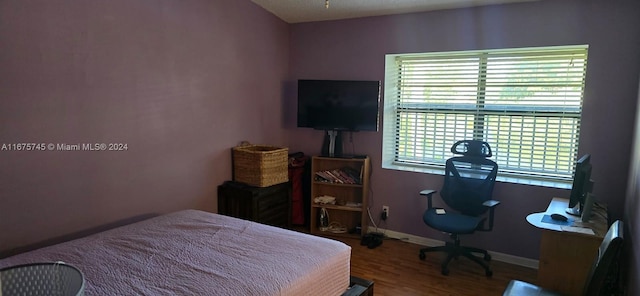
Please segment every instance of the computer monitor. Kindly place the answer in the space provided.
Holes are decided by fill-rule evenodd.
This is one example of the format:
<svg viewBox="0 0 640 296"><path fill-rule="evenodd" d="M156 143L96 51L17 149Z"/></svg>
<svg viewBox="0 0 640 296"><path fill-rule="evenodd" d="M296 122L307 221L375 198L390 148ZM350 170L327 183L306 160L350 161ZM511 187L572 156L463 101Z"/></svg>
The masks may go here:
<svg viewBox="0 0 640 296"><path fill-rule="evenodd" d="M574 177L569 200L569 207L565 210L570 215L581 216L587 194L592 191L593 183L590 178L592 169L592 165L590 163L591 154L586 154L579 159L576 163Z"/></svg>

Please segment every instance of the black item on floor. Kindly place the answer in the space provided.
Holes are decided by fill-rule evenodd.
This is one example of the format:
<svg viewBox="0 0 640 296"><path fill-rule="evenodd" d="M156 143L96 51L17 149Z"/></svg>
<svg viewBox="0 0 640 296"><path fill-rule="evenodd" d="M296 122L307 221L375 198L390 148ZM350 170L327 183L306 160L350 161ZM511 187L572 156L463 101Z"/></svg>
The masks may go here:
<svg viewBox="0 0 640 296"><path fill-rule="evenodd" d="M361 240L361 245L365 245L370 249L376 248L377 247L381 245L384 237L384 234L378 233L368 233L363 236Z"/></svg>

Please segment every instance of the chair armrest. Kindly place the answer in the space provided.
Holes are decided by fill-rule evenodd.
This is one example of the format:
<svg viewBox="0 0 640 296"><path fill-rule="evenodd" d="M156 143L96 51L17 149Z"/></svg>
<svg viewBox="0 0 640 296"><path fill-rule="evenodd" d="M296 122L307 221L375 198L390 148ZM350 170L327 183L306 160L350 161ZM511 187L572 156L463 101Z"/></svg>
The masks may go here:
<svg viewBox="0 0 640 296"><path fill-rule="evenodd" d="M484 204L481 205L488 207L489 209L489 228L485 230L488 231L492 230L494 222L494 211L496 206L500 204L500 201L494 200L488 200L482 203Z"/></svg>
<svg viewBox="0 0 640 296"><path fill-rule="evenodd" d="M420 191L420 195L425 196L427 197L428 201L428 209L431 209L432 207L432 198L433 194L437 192L437 190L427 189Z"/></svg>
<svg viewBox="0 0 640 296"><path fill-rule="evenodd" d="M490 208L492 208L498 205L499 203L500 205L500 201L494 200L489 200L485 201L482 205Z"/></svg>
<svg viewBox="0 0 640 296"><path fill-rule="evenodd" d="M438 192L436 191L438 190L427 189L420 191L420 195L426 196L429 197L433 194Z"/></svg>

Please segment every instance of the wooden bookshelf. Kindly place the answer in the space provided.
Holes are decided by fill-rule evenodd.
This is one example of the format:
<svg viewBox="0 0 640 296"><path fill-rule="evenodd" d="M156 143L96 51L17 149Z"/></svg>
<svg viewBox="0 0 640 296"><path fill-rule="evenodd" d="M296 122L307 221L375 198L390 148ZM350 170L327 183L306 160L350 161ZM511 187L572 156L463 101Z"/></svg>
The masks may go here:
<svg viewBox="0 0 640 296"><path fill-rule="evenodd" d="M310 233L320 235L353 236L358 237L366 231L368 219L367 216L367 206L369 186L370 164L370 158L341 158L319 157L317 156L312 158L311 179L311 203ZM315 173L320 172L333 171L340 170L349 171L353 174L358 174L356 181L348 184L347 177L341 181L324 179ZM321 231L319 225L319 213L321 208L325 208L328 213L330 225L335 226L328 230ZM316 204L313 199L320 196L330 196L335 197L336 204ZM346 231L341 233L341 227ZM360 231L355 231L358 226Z"/></svg>

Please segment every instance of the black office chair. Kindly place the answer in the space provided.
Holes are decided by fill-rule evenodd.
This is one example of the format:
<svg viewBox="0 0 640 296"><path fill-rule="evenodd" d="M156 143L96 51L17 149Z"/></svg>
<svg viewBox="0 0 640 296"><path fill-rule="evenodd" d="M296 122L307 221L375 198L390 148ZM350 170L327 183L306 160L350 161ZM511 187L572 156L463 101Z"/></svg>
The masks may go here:
<svg viewBox="0 0 640 296"><path fill-rule="evenodd" d="M440 193L441 197L452 210L437 209L432 206L432 197L436 190L423 190L420 194L428 198L428 207L423 216L424 223L435 229L449 234L454 242L447 242L445 246L422 248L419 256L423 261L426 257L425 252L443 251L449 254L441 266L443 275L449 275L448 263L461 255L470 259L483 267L487 276L492 276L492 272L487 263L491 258L487 251L477 248L461 246L459 236L463 234L471 234L477 231L489 231L493 229L494 215L494 209L500 202L491 199L498 169L498 164L486 158L493 156L489 143L475 140L463 140L455 143L451 149L452 153L459 155L446 160L444 185ZM480 253L484 258L476 257L473 253ZM484 225L487 219L488 210L488 226Z"/></svg>
<svg viewBox="0 0 640 296"><path fill-rule="evenodd" d="M618 220L611 225L600 246L596 257L586 280L582 295L588 296L605 295L617 295L616 277L617 273L616 269L623 243L623 222ZM504 292L502 296L553 296L562 295L553 291L547 290L535 285L529 283L516 280L511 280Z"/></svg>

